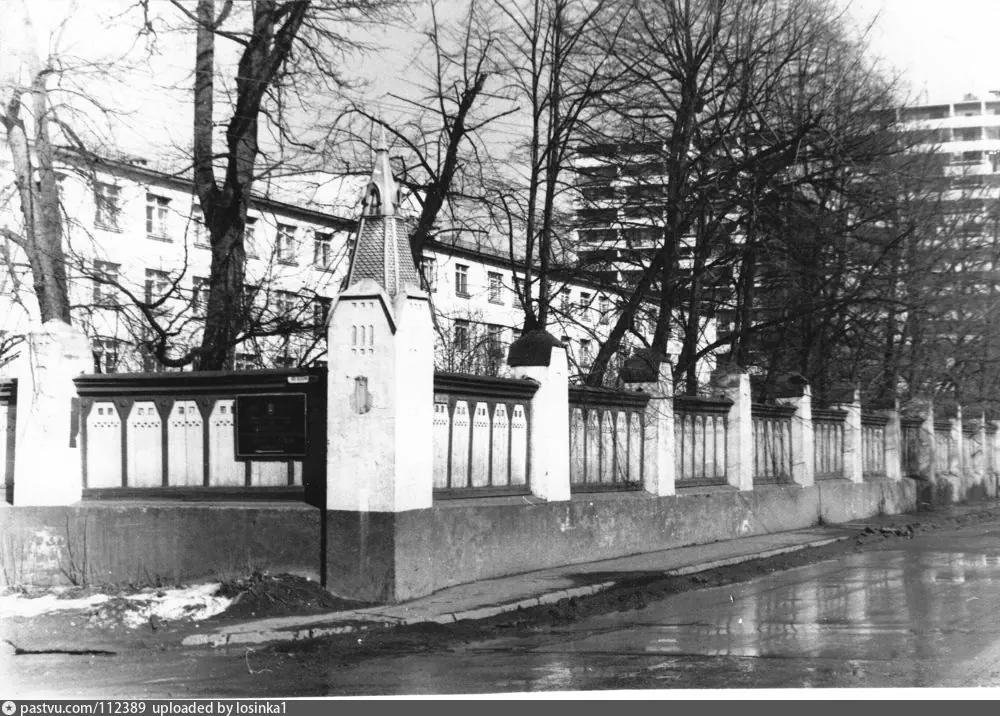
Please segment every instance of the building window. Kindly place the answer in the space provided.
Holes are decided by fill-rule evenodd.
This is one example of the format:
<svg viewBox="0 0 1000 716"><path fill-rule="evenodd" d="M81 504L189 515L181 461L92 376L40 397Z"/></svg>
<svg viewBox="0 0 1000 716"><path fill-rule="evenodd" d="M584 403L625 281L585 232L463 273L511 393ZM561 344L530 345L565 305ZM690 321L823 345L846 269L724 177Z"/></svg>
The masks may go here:
<svg viewBox="0 0 1000 716"><path fill-rule="evenodd" d="M282 354L274 357L274 364L276 368L290 369L297 366L297 361L295 357L287 354Z"/></svg>
<svg viewBox="0 0 1000 716"><path fill-rule="evenodd" d="M94 279L93 295L94 303L98 306L114 306L117 302L116 288L119 281L119 264L102 261L94 261Z"/></svg>
<svg viewBox="0 0 1000 716"><path fill-rule="evenodd" d="M469 322L464 320L456 320L454 326L453 347L457 350L466 352L469 348Z"/></svg>
<svg viewBox="0 0 1000 716"><path fill-rule="evenodd" d="M120 214L120 187L105 183L96 183L95 188L95 203L96 207L95 224L100 228L116 231L120 230L119 220Z"/></svg>
<svg viewBox="0 0 1000 716"><path fill-rule="evenodd" d="M568 313L570 311L571 303L570 288L564 288L560 290L560 301L561 309L564 313Z"/></svg>
<svg viewBox="0 0 1000 716"><path fill-rule="evenodd" d="M195 245L207 247L209 243L208 233L203 212L199 207L194 207L191 214L189 231Z"/></svg>
<svg viewBox="0 0 1000 716"><path fill-rule="evenodd" d="M421 260L420 266L421 282L421 288L426 291L431 293L436 292L437 282L437 260L433 257L426 257Z"/></svg>
<svg viewBox="0 0 1000 716"><path fill-rule="evenodd" d="M590 305L591 297L590 293L585 292L581 292L578 305L578 308L582 321L589 322L590 318Z"/></svg>
<svg viewBox="0 0 1000 716"><path fill-rule="evenodd" d="M589 370L593 362L592 347L592 339L581 339L580 344L580 367L585 370Z"/></svg>
<svg viewBox="0 0 1000 716"><path fill-rule="evenodd" d="M502 296L502 274L495 272L488 272L488 299L490 303L501 304L503 303Z"/></svg>
<svg viewBox="0 0 1000 716"><path fill-rule="evenodd" d="M160 300L169 292L171 284L169 273L159 270L147 269L145 272L145 302L151 305Z"/></svg>
<svg viewBox="0 0 1000 716"><path fill-rule="evenodd" d="M116 373L119 363L119 341L112 338L95 338L93 342L93 351L95 372L100 373Z"/></svg>
<svg viewBox="0 0 1000 716"><path fill-rule="evenodd" d="M256 231L257 217L251 217L247 216L244 227L244 245L247 256L258 257L259 255L256 239Z"/></svg>
<svg viewBox="0 0 1000 716"><path fill-rule="evenodd" d="M295 293L278 289L275 293L274 305L276 314L281 318L288 318L295 310L295 306L297 297Z"/></svg>
<svg viewBox="0 0 1000 716"><path fill-rule="evenodd" d="M148 237L164 239L169 237L168 226L169 205L170 199L147 192L146 199L146 232Z"/></svg>
<svg viewBox="0 0 1000 716"><path fill-rule="evenodd" d="M280 261L287 263L294 263L296 257L295 234L295 227L290 225L277 224L276 247L276 258Z"/></svg>
<svg viewBox="0 0 1000 716"><path fill-rule="evenodd" d="M468 272L469 266L457 263L456 267L455 278L455 285L456 295L463 297L469 297L468 284Z"/></svg>
<svg viewBox="0 0 1000 716"><path fill-rule="evenodd" d="M332 258L332 233L314 232L313 261L314 266L321 269L330 269Z"/></svg>
<svg viewBox="0 0 1000 716"><path fill-rule="evenodd" d="M953 129L955 141L977 141L981 139L982 133L982 128L978 127L965 127L963 128L957 128Z"/></svg>
<svg viewBox="0 0 1000 716"><path fill-rule="evenodd" d="M192 309L195 316L202 317L205 315L208 298L209 286L209 282L207 278L203 277L194 277L192 288Z"/></svg>
<svg viewBox="0 0 1000 716"><path fill-rule="evenodd" d="M606 296L600 296L599 301L599 324L604 325L608 324L610 320L610 309L611 311L610 299Z"/></svg>
<svg viewBox="0 0 1000 716"><path fill-rule="evenodd" d="M489 324L487 328L487 362L490 370L495 372L503 362L504 356L502 338L503 330L503 326L493 324Z"/></svg>
<svg viewBox="0 0 1000 716"><path fill-rule="evenodd" d="M238 371L244 371L257 369L261 367L261 362L260 355L255 352L237 352L234 356L234 369Z"/></svg>
<svg viewBox="0 0 1000 716"><path fill-rule="evenodd" d="M313 302L313 314L314 334L317 338L326 335L326 326L332 301L330 298L322 297L316 297Z"/></svg>
<svg viewBox="0 0 1000 716"><path fill-rule="evenodd" d="M148 373L161 372L163 367L158 360L148 345L141 345L140 349L142 365L142 371Z"/></svg>

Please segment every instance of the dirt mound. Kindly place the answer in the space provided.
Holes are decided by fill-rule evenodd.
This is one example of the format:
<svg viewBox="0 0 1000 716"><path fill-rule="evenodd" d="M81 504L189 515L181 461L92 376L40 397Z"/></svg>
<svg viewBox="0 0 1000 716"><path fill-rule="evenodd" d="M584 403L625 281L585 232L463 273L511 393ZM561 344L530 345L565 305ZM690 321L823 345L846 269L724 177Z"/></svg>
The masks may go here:
<svg viewBox="0 0 1000 716"><path fill-rule="evenodd" d="M287 574L270 575L256 572L249 577L223 582L216 595L234 599L231 605L217 617L239 619L311 614L350 610L371 605L337 597L328 592L317 582L298 576Z"/></svg>

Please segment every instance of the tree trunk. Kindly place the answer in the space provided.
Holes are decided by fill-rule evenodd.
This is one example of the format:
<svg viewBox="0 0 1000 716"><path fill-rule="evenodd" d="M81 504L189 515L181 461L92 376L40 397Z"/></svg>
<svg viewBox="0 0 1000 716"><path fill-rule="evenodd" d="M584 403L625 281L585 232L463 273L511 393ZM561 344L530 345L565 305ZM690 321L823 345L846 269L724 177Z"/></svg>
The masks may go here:
<svg viewBox="0 0 1000 716"><path fill-rule="evenodd" d="M49 127L49 109L45 75L36 56L32 53L26 59L32 78L31 93L35 126L34 151L38 164L33 166L31 149L24 121L21 116L22 102L20 91L16 91L3 116L24 222L24 231L20 243L27 256L42 323L55 318L71 324L64 250L62 243L62 223Z"/></svg>

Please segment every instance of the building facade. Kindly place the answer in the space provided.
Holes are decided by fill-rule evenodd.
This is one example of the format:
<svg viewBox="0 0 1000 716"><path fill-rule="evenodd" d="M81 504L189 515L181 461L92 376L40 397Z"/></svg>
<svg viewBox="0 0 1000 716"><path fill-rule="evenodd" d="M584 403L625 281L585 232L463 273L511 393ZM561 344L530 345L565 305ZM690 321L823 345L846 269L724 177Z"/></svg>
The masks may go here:
<svg viewBox="0 0 1000 716"><path fill-rule="evenodd" d="M181 355L200 340L211 254L198 200L189 180L133 159L87 163L65 156L59 173L73 319L93 342L96 372L150 372L168 370L148 349L150 313L170 335L169 356ZM325 360L327 311L345 279L360 214L366 176L345 180L318 177L292 186L261 186L249 210L245 242L248 259L245 291L256 327L235 349L233 368L238 370L312 365ZM507 253L471 244L459 235L454 240L429 242L421 269L431 297L436 335L436 367L449 371L504 375L507 348L518 336L524 317L517 297L518 265ZM573 373L583 375L615 319L620 295L601 281L581 279L569 266L552 271L556 294L549 331L566 343ZM0 307L8 335L22 334L38 315L26 262L12 243L7 246L12 268L0 289ZM21 217L15 200L6 204L4 223L16 230Z"/></svg>

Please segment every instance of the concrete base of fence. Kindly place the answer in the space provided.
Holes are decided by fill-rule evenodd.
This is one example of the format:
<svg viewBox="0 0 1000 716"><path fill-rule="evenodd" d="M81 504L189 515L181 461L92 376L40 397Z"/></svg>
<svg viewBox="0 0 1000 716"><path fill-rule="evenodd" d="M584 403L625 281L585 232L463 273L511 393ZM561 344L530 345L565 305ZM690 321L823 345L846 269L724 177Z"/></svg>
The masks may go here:
<svg viewBox="0 0 1000 716"><path fill-rule="evenodd" d="M0 585L41 585L71 582L153 584L240 576L259 569L318 577L325 568L329 590L340 596L385 603L408 600L449 586L551 567L801 528L822 522L838 523L879 514L915 511L920 501L942 504L998 496L998 479L994 474L967 478L943 477L935 482L885 479L854 483L844 480L819 480L814 486L774 485L743 492L731 487L680 488L675 495L658 497L645 492L576 494L566 502L547 502L521 496L452 500L424 509L392 513L327 512L324 527L320 509L298 504L84 503L67 507L16 507L0 504Z"/></svg>
<svg viewBox="0 0 1000 716"><path fill-rule="evenodd" d="M281 505L150 503L84 503L72 506L44 507L16 507L0 504L0 587L19 585L41 586L70 583L156 585L196 580L240 577L259 569L277 573L288 572L319 579L321 546L320 509L298 504Z"/></svg>
<svg viewBox="0 0 1000 716"><path fill-rule="evenodd" d="M1000 479L996 474L959 476L953 474L937 475L933 480L917 480L917 492L918 505L935 507L1000 497Z"/></svg>
<svg viewBox="0 0 1000 716"><path fill-rule="evenodd" d="M899 513L917 509L915 481L907 480L854 484L845 480L821 482L814 486L763 486L748 492L729 487L706 490L680 489L677 495L658 497L643 492L575 494L570 501L526 503L523 497L449 501L426 510L364 515L328 512L327 587L337 595L369 601L394 602L416 598L453 585L563 565L594 561L683 546L802 528L823 521L840 522L886 513Z"/></svg>

